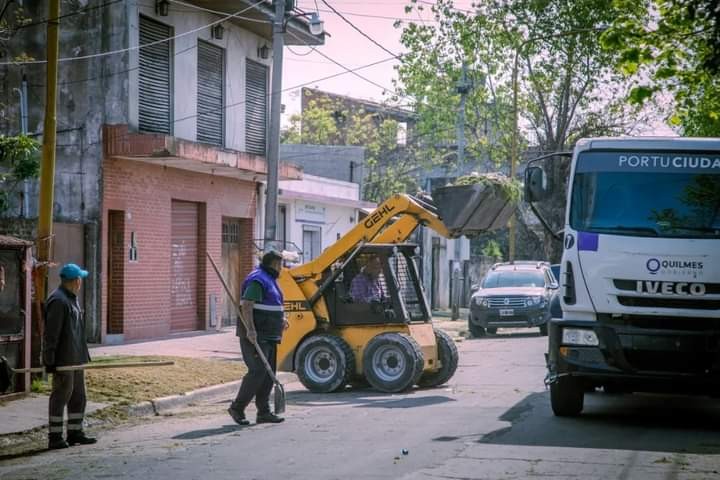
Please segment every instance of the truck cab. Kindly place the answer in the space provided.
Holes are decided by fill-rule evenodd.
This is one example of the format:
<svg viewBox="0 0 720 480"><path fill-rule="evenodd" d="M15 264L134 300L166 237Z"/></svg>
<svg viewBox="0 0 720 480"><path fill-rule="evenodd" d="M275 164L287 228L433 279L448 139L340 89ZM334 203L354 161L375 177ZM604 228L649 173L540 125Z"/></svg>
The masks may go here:
<svg viewBox="0 0 720 480"><path fill-rule="evenodd" d="M583 409L584 393L602 387L605 392L675 392L708 395L720 395L720 139L656 138L599 138L579 141L572 154L564 231L560 283L562 317L550 321L547 366L553 412L560 416L578 415ZM526 200L539 203L551 193L543 168L530 166L526 171Z"/></svg>

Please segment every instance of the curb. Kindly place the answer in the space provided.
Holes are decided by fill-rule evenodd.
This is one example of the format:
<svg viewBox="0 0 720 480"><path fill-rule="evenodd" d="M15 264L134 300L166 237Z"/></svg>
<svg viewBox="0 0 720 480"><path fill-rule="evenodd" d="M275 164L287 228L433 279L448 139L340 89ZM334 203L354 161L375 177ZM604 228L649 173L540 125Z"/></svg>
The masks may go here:
<svg viewBox="0 0 720 480"><path fill-rule="evenodd" d="M152 400L139 403L128 407L128 415L133 416L154 416L198 402L226 395L234 395L239 388L242 380L205 387L180 394L157 398ZM297 378L293 373L281 372L278 375L278 380L284 384L295 382Z"/></svg>

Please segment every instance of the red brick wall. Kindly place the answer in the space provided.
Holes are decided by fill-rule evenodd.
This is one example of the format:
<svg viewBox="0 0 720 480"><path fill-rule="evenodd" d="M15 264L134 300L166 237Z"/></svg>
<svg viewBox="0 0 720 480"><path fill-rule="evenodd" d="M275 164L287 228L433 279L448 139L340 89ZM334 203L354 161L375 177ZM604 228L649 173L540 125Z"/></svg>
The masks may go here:
<svg viewBox="0 0 720 480"><path fill-rule="evenodd" d="M112 232L112 238L108 238L107 247L111 254L111 258L109 267L110 271L106 272L106 275L112 275L105 284L108 293L110 305L108 316L108 323L107 334L123 334L124 304L124 278L125 265L127 261L129 248L126 248L126 243L125 226L125 211L111 210L108 215L108 224L109 232Z"/></svg>
<svg viewBox="0 0 720 480"><path fill-rule="evenodd" d="M202 174L129 160L105 159L103 175L103 246L108 245L108 210L125 210L126 251L131 231L135 232L138 246L138 262L130 262L125 254L124 294L124 340L142 339L167 335L170 331L170 280L171 270L170 255L171 203L172 199L201 203L199 223L200 247L198 302L202 319L207 327L209 319L208 296L212 294L221 299L222 287L213 270L203 256L206 248L220 265L222 216L245 218L249 226L245 235L248 265L252 265L254 252L252 227L256 209L256 183ZM107 291L103 288L103 333L107 324ZM107 265L107 249L103 247L103 265ZM104 271L104 284L107 285L107 271Z"/></svg>

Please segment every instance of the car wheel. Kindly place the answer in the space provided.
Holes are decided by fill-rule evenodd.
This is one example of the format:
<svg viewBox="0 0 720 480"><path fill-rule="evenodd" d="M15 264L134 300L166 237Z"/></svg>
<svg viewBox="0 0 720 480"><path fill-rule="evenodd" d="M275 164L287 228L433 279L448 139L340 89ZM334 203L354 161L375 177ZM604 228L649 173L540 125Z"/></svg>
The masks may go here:
<svg viewBox="0 0 720 480"><path fill-rule="evenodd" d="M350 381L355 369L355 360L353 351L347 343L341 338L336 336L322 334L324 335L313 335L304 340L297 351L296 372L301 383L310 391L316 393L327 393L336 391L345 387Z"/></svg>
<svg viewBox="0 0 720 480"><path fill-rule="evenodd" d="M441 330L434 329L438 354L438 360L440 363L440 368L435 372L423 374L417 384L422 387L433 387L441 385L447 382L454 374L457 368L459 359L458 351L454 341L447 333Z"/></svg>
<svg viewBox="0 0 720 480"><path fill-rule="evenodd" d="M411 336L399 333L384 333L376 336L368 342L364 352L363 363L365 377L370 385L377 390L388 393L395 393L409 389L418 382L423 371L424 365L424 359L419 345Z"/></svg>
<svg viewBox="0 0 720 480"><path fill-rule="evenodd" d="M546 323L539 326L540 334L543 336L547 336L548 334L548 327L547 323Z"/></svg>
<svg viewBox="0 0 720 480"><path fill-rule="evenodd" d="M494 328L488 327L486 330L488 334L489 334L493 335L497 333L497 328L493 327Z"/></svg>
<svg viewBox="0 0 720 480"><path fill-rule="evenodd" d="M469 330L471 334L472 338L476 338L485 337L486 333L485 328L481 327L482 326L475 325L471 322L469 322L468 327L469 325Z"/></svg>
<svg viewBox="0 0 720 480"><path fill-rule="evenodd" d="M584 390L582 385L575 379L571 377L560 377L558 380L550 385L551 406L553 411L556 416L577 416L582 412L584 405Z"/></svg>

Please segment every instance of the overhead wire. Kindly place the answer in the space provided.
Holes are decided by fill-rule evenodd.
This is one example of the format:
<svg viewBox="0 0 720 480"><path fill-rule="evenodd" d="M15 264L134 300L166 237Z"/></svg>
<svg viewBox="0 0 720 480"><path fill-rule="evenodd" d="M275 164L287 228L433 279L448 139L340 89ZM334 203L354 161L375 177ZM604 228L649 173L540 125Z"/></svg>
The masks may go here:
<svg viewBox="0 0 720 480"><path fill-rule="evenodd" d="M94 10L100 9L114 4L123 2L126 0L112 0L107 2L100 4L92 6L87 6L69 13L61 15L56 18L50 18L33 22L21 24L14 28L14 30L19 30L45 24L52 20L53 21L57 21L74 16ZM12 4L12 1L8 2Z"/></svg>
<svg viewBox="0 0 720 480"><path fill-rule="evenodd" d="M134 51L174 40L206 29L214 26L227 20L238 16L250 10L259 5L264 3L264 0L260 0L246 8L215 21L197 28L186 31L176 35L140 45L133 46L121 49L105 52L74 57L66 57L58 59L58 62L68 62L96 58ZM0 62L0 66L13 65L46 64L48 60L27 60L25 61L14 61Z"/></svg>
<svg viewBox="0 0 720 480"><path fill-rule="evenodd" d="M363 36L371 42L386 52L399 58L400 56L391 51L371 37L361 29L349 20L341 13L337 10L326 0L321 0L321 1L346 23Z"/></svg>

